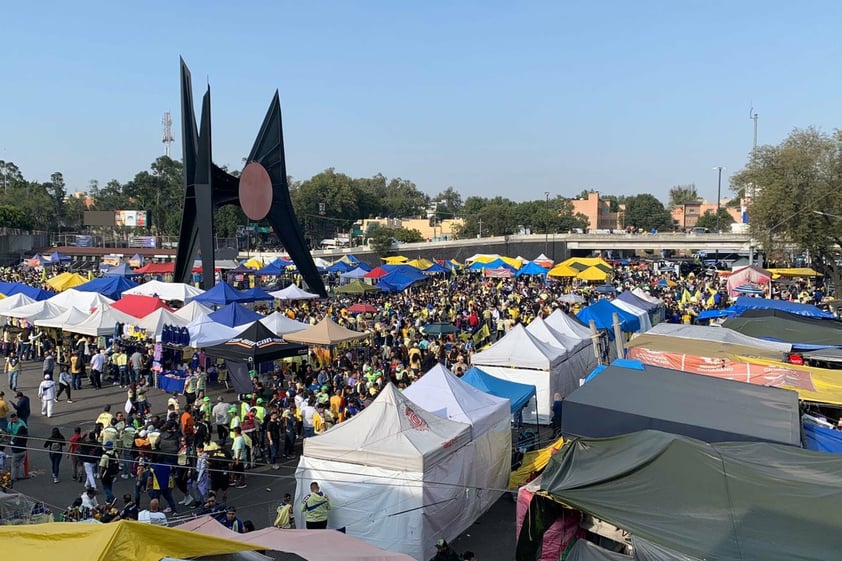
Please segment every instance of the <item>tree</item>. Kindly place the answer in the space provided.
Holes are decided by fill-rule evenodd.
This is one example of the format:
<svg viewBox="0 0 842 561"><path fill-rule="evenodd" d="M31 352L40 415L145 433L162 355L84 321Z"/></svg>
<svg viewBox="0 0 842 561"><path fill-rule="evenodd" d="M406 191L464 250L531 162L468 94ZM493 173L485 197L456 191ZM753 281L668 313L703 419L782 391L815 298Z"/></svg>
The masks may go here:
<svg viewBox="0 0 842 561"><path fill-rule="evenodd" d="M453 217L458 216L462 207L462 198L459 192L455 190L452 186L448 186L445 190L437 194L432 200L437 203L436 210L437 216Z"/></svg>
<svg viewBox="0 0 842 561"><path fill-rule="evenodd" d="M730 226L734 223L734 219L728 212L726 207L721 207L719 210L719 219L717 222L717 212L708 209L703 215L699 217L696 223L695 227L706 228L711 231L715 231L719 228L719 231L726 231L730 230Z"/></svg>
<svg viewBox="0 0 842 561"><path fill-rule="evenodd" d="M12 206L4 205L0 207L0 227L7 228L12 228L25 230L29 230L33 229L34 223L31 216L22 210Z"/></svg>
<svg viewBox="0 0 842 561"><path fill-rule="evenodd" d="M751 236L758 240L768 256L793 245L798 252L808 250L814 266L830 273L835 285L839 288L842 274L833 256L835 247L842 244L842 199L838 195L842 186L842 131L837 130L829 135L811 127L807 129L795 129L779 146L759 146L753 153L747 166L731 178L732 189L750 191L754 188L754 198L749 209Z"/></svg>
<svg viewBox="0 0 842 561"><path fill-rule="evenodd" d="M650 194L643 194L629 197L625 201L626 206L625 219L626 224L644 230L671 231L673 226L671 214L657 198Z"/></svg>
<svg viewBox="0 0 842 561"><path fill-rule="evenodd" d="M674 185L669 191L669 199L668 208L671 210L677 207L681 207L688 202L695 202L700 199L695 184Z"/></svg>
<svg viewBox="0 0 842 561"><path fill-rule="evenodd" d="M416 229L410 229L402 227L397 229L392 229L392 236L398 241L404 243L416 243L425 241L420 231Z"/></svg>
<svg viewBox="0 0 842 561"><path fill-rule="evenodd" d="M393 234L394 230L383 226L378 223L374 222L367 227L366 236L369 241L369 245L378 255L385 256L392 250L393 242Z"/></svg>

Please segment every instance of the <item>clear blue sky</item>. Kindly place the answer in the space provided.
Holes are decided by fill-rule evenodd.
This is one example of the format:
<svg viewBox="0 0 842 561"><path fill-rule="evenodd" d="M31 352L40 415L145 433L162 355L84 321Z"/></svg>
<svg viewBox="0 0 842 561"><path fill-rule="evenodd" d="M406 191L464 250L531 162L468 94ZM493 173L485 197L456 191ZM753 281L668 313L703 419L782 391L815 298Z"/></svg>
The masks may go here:
<svg viewBox="0 0 842 561"><path fill-rule="evenodd" d="M126 181L162 154L161 119L164 110L174 113L174 157L181 157L178 58L182 54L192 69L197 98L209 79L213 91L214 161L240 168L275 89L281 92L289 173L301 180L331 166L354 177L383 175L409 179L431 195L452 184L465 197L502 195L517 200L543 198L544 191L571 197L587 187L614 194L651 193L664 200L671 185L694 182L704 197L716 199L716 165L726 166L726 177L743 166L752 143L751 104L759 114L759 142L777 144L794 128L816 125L827 132L842 125L840 79L842 2L722 1L555 1L549 2L473 1L175 2L171 1L109 2L24 1L4 10L0 37L4 73L0 93L0 159L16 161L27 177L44 182L55 169L63 172L71 190L84 189L90 179Z"/></svg>

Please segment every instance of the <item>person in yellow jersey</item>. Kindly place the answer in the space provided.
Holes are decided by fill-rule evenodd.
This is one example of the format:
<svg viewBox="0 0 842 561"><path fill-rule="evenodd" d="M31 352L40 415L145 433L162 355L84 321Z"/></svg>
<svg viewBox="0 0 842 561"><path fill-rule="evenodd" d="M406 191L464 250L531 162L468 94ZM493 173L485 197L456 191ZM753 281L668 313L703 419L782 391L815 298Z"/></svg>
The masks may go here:
<svg viewBox="0 0 842 561"><path fill-rule="evenodd" d="M304 514L306 529L326 529L330 507L330 503L329 499L325 493L321 491L318 483L314 481L310 485L310 493L305 496L302 506L302 510Z"/></svg>

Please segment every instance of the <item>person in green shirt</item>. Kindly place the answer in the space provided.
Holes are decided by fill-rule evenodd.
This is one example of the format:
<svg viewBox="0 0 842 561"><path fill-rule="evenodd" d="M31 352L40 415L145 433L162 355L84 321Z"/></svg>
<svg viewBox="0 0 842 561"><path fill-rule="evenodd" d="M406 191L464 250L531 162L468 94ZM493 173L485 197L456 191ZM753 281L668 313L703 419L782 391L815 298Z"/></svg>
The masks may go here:
<svg viewBox="0 0 842 561"><path fill-rule="evenodd" d="M326 494L320 490L319 484L315 481L310 484L310 493L305 496L302 506L307 529L327 529L327 524L328 515L330 508L330 501Z"/></svg>

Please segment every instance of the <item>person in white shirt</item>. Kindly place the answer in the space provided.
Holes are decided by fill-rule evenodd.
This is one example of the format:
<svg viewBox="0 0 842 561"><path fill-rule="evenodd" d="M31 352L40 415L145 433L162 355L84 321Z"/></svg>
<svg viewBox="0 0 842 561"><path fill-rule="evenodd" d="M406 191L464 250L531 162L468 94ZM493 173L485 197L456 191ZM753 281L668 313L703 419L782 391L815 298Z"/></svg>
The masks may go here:
<svg viewBox="0 0 842 561"><path fill-rule="evenodd" d="M96 496L96 489L92 487L88 487L85 492L81 496L82 504L81 506L89 510L91 514L99 507L98 502Z"/></svg>
<svg viewBox="0 0 842 561"><path fill-rule="evenodd" d="M102 376L105 365L105 357L103 349L99 349L97 353L93 355L90 361L91 373L91 381L96 389L102 389Z"/></svg>
<svg viewBox="0 0 842 561"><path fill-rule="evenodd" d="M148 510L143 510L138 513L138 522L148 523L156 525L166 526L169 524L165 513L159 511L159 503L158 499L151 499L150 501Z"/></svg>
<svg viewBox="0 0 842 561"><path fill-rule="evenodd" d="M53 414L53 410L56 397L56 386L50 374L45 374L44 379L40 384L38 390L38 396L41 401L41 414L51 418Z"/></svg>

